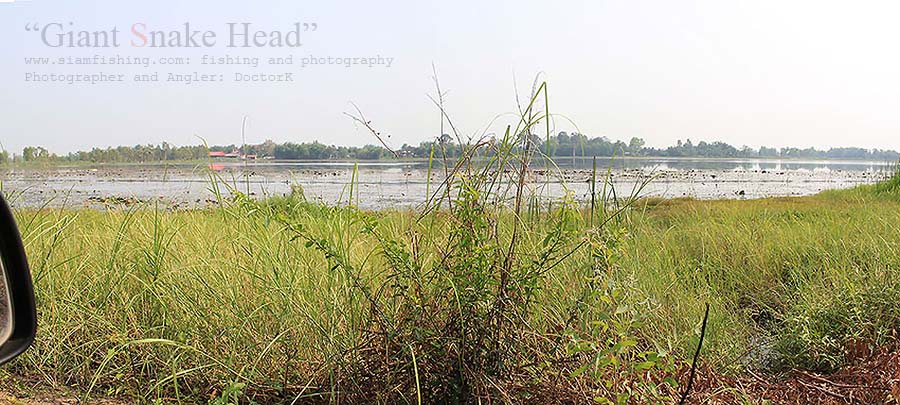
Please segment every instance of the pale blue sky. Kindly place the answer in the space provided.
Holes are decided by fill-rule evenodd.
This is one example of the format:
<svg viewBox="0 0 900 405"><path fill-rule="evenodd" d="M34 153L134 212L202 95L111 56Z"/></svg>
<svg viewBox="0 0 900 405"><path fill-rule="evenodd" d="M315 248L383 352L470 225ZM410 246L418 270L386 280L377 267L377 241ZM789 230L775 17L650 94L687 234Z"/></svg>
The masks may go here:
<svg viewBox="0 0 900 405"><path fill-rule="evenodd" d="M856 146L900 149L900 56L896 44L900 36L900 3L893 1L556 1L282 1L156 1L152 2L102 1L21 0L0 4L0 90L4 95L0 140L6 149L18 151L25 145L43 145L58 153L98 146L163 142L195 144L195 133L215 144L240 143L240 117L249 115L248 141L313 141L342 144L361 144L377 142L342 115L354 101L394 144L416 143L438 133L438 114L425 95L432 91L431 64L435 64L448 97L448 110L465 135L480 132L496 114L515 111L514 76L523 92L540 71L550 83L551 109L572 119L585 134L615 138L644 137L650 145L671 145L676 139L721 140L737 145L806 146ZM295 84L102 84L93 86L25 83L26 56L91 55L150 56L255 55L382 56L395 58L391 67L295 67ZM293 22L317 22L319 29L304 36L304 46L299 49L233 52L226 48L169 50L128 48L127 30L135 22L147 23L148 29L177 30L184 22L225 35L227 22L250 22L264 30L289 29ZM48 48L24 25L71 22L80 30L119 29L126 46L113 50ZM43 72L63 72L57 67L41 67ZM560 120L557 130L574 130ZM284 68L260 67L259 71L280 71ZM210 67L187 68L210 73ZM67 72L98 70L80 67Z"/></svg>

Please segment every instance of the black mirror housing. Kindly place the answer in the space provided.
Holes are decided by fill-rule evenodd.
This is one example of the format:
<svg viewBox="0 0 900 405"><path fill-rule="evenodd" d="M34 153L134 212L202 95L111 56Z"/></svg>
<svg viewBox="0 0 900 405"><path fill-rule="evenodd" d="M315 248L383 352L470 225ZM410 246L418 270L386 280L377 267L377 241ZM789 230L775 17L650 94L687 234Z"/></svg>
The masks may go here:
<svg viewBox="0 0 900 405"><path fill-rule="evenodd" d="M1 192L0 195L0 259L5 274L10 311L11 330L8 335L8 339L0 345L0 364L4 364L21 354L33 343L37 328L37 321L32 280L20 234L17 227L12 212Z"/></svg>

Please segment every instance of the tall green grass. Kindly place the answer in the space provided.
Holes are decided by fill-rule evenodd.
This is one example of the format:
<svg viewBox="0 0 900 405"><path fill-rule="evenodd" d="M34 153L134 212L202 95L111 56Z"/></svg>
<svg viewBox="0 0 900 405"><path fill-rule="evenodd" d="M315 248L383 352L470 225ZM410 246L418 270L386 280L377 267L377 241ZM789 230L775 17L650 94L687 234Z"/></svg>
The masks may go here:
<svg viewBox="0 0 900 405"><path fill-rule="evenodd" d="M520 216L509 202L472 185L479 174L491 179L498 172L460 170L459 182L448 191L434 193L445 206L425 211L361 211L349 205L331 207L305 202L301 194L257 202L241 196L210 209L170 211L151 206L98 210L41 209L16 211L36 283L40 329L36 345L5 372L36 378L48 385L75 387L85 396L117 395L142 401L184 402L361 401L404 402L487 399L539 400L550 398L660 399L675 392L674 370L697 344L700 315L706 302L712 307L702 360L724 371L738 372L747 367L772 371L796 367L827 372L845 363L851 347L888 345L899 325L900 202L856 189L803 198L742 201L643 200L614 212L615 202L582 203L564 200Z"/></svg>
<svg viewBox="0 0 900 405"><path fill-rule="evenodd" d="M36 346L13 365L12 372L61 386L77 387L84 396L113 395L150 402L435 402L518 401L574 395L621 400L628 398L666 398L668 391L640 375L654 371L670 373L671 362L658 352L638 349L632 333L639 315L623 306L620 288L606 283L635 197L612 200L607 193L592 196L591 208L584 208L568 194L552 202L528 184L530 162L541 154L533 143L538 131L550 132L546 85L541 84L524 105L520 116L499 139L480 138L465 144L463 158L444 164L447 175L419 211L364 212L355 208L359 190L349 184L347 204L327 206L305 202L301 189L287 197L253 201L236 186L211 176L211 189L220 203L209 209L170 211L150 205L94 210L39 209L16 212L34 272L41 329Z"/></svg>
<svg viewBox="0 0 900 405"><path fill-rule="evenodd" d="M874 185L875 192L879 194L891 194L895 196L900 196L900 163L896 164L889 170L888 175L884 180L879 182Z"/></svg>
<svg viewBox="0 0 900 405"><path fill-rule="evenodd" d="M151 204L103 210L33 209L16 212L32 268L38 303L40 329L36 344L3 372L51 387L72 387L85 398L110 395L138 402L298 403L556 402L560 401L614 403L670 401L680 390L678 376L698 344L701 317L706 303L712 308L701 360L722 371L803 369L830 371L846 363L849 349L890 344L900 323L900 245L900 200L882 197L896 191L897 176L877 185L805 198L745 201L639 200L640 187L626 198L617 197L609 179L592 171L591 199L577 202L570 194L549 201L539 188L528 188L529 163L542 157L531 141L539 131L551 131L543 84L524 105L519 118L499 139L477 139L467 144L462 160L445 162L446 180L428 187L429 200L420 210L366 212L355 208L360 190L349 184L346 202L332 207L306 201L299 185L288 196L255 201L212 174L210 185L219 202L211 208L173 211Z"/></svg>
<svg viewBox="0 0 900 405"><path fill-rule="evenodd" d="M861 198L856 190L798 199L770 199L754 201L664 201L635 222L628 249L616 278L628 286L631 300L651 303L652 326L644 336L660 345L682 346L695 338L680 333L696 326L692 315L700 302L710 302L712 307L708 345L711 363L735 371L748 367L776 370L796 368L827 372L844 364L849 346L861 342L871 348L890 343L900 322L900 282L900 247L895 242L900 239L900 204L874 195Z"/></svg>

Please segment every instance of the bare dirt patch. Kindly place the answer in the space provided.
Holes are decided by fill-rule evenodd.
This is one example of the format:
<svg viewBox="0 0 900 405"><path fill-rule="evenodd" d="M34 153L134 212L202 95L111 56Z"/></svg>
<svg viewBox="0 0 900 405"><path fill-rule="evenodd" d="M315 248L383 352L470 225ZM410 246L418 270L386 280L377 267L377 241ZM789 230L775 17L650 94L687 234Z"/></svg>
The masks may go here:
<svg viewBox="0 0 900 405"><path fill-rule="evenodd" d="M721 404L742 403L748 400L754 403L766 401L776 404L900 404L900 346L895 344L872 352L847 353L856 357L851 358L849 364L834 373L825 375L796 370L776 375L749 373L741 377L727 377L707 367L700 368L691 398L693 403L706 403Z"/></svg>

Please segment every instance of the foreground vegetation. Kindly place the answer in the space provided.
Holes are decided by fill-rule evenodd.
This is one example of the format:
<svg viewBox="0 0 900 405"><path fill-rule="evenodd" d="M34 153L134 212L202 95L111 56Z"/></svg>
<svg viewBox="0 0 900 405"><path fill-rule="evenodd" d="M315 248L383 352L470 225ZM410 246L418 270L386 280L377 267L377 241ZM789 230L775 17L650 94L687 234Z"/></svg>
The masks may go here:
<svg viewBox="0 0 900 405"><path fill-rule="evenodd" d="M15 212L30 260L37 295L40 331L35 346L5 369L0 379L20 387L64 387L85 398L110 395L128 402L291 403L399 403L552 402L643 403L676 402L690 395L698 352L701 376L771 375L793 369L828 373L846 365L855 351L891 350L900 321L900 246L900 174L877 185L801 198L727 201L639 199L641 184L625 197L595 168L589 201L575 201L572 193L553 197L528 180L530 166L537 160L549 174L556 171L536 140L552 133L545 84L540 84L502 137L463 143L454 159L433 148L428 160L442 160L443 183L427 185L427 202L416 211L363 211L356 208L360 190L351 182L342 205L328 206L307 202L298 186L290 196L255 201L209 173L214 207L179 211L153 205L110 206L107 210L25 209ZM697 396L728 392L732 401L759 399L745 384L703 382Z"/></svg>
<svg viewBox="0 0 900 405"><path fill-rule="evenodd" d="M511 209L486 210L478 195L460 196L451 206L424 212L362 212L352 207L326 207L304 202L299 195L258 203L240 197L217 208L171 212L151 207L96 210L19 210L17 214L35 278L41 329L36 345L4 372L75 389L83 395L112 395L138 400L235 402L254 401L379 401L430 402L447 398L539 401L543 398L650 401L672 400L685 386L684 370L696 347L705 304L711 305L702 362L728 373L775 372L791 368L827 372L842 366L849 344L877 347L890 343L900 323L900 197L897 177L879 185L803 198L742 201L640 200L614 214L561 200L552 210L523 209L517 221Z"/></svg>

